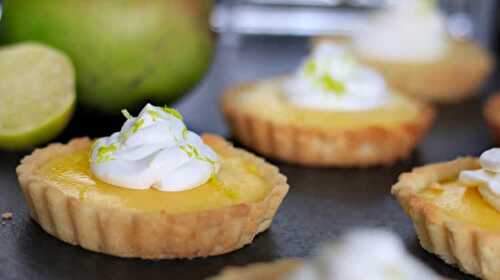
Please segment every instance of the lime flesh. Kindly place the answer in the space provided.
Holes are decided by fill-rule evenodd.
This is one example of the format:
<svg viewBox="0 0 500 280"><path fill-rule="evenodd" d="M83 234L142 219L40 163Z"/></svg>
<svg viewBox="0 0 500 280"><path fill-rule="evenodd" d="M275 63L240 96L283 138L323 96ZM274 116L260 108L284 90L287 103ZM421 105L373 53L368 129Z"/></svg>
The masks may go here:
<svg viewBox="0 0 500 280"><path fill-rule="evenodd" d="M73 65L67 56L56 50L36 43L24 43L0 48L0 148L8 150L19 150L28 149L48 141L58 135L65 127L69 121L73 112L76 97L75 90L75 74Z"/></svg>

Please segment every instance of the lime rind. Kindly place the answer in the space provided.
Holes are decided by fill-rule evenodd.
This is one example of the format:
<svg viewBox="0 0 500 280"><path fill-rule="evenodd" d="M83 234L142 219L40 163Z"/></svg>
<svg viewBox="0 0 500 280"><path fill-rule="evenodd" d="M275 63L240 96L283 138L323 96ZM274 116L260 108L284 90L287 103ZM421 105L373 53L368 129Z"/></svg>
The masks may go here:
<svg viewBox="0 0 500 280"><path fill-rule="evenodd" d="M169 114L182 121L183 121L183 117L181 113L175 109L167 106L166 105L163 107L163 111Z"/></svg>
<svg viewBox="0 0 500 280"><path fill-rule="evenodd" d="M343 82L339 81L328 75L325 75L320 78L319 82L324 89L329 92L339 95L344 94L346 90L345 88L345 84Z"/></svg>
<svg viewBox="0 0 500 280"><path fill-rule="evenodd" d="M75 84L75 71L72 63L66 55L56 50L38 43L24 43L0 48L0 84L0 100L4 106L0 112L0 149L11 150L25 150L47 142L60 134L69 122L73 113L76 99Z"/></svg>
<svg viewBox="0 0 500 280"><path fill-rule="evenodd" d="M23 131L18 133L6 134L0 133L0 149L11 151L17 151L30 149L45 143L58 136L68 124L74 112L74 103L60 114L49 120L42 125L25 132Z"/></svg>

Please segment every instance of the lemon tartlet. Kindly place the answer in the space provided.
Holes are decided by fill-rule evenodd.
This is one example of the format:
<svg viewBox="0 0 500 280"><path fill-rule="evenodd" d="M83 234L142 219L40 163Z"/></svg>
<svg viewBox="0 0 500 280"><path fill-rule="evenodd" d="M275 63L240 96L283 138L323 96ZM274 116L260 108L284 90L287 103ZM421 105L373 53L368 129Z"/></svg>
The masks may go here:
<svg viewBox="0 0 500 280"><path fill-rule="evenodd" d="M74 139L67 144L52 144L45 148L36 150L30 155L24 158L17 170L20 185L30 209L32 218L48 233L63 241L94 251L122 257L135 257L151 259L204 257L226 253L240 248L252 242L255 235L266 230L270 225L277 210L288 190L286 179L276 168L263 160L243 150L235 148L222 138L214 135L203 135L201 141L218 155L219 164L216 173L197 187L184 190L166 191L160 188L134 189L111 184L96 177L92 153L101 144L87 138ZM104 158L111 163L115 158ZM117 161L120 154L116 153Z"/></svg>
<svg viewBox="0 0 500 280"><path fill-rule="evenodd" d="M392 187L392 192L413 222L422 247L428 251L437 255L449 264L455 265L465 272L487 280L496 280L500 274L500 215L498 203L494 204L493 194L481 182L483 175L488 176L495 176L492 172L482 170L480 162L477 158L461 158L450 162L434 164L414 169L412 172L401 175L398 183ZM478 182L470 178L479 178Z"/></svg>
<svg viewBox="0 0 500 280"><path fill-rule="evenodd" d="M496 143L500 144L500 94L496 94L489 98L484 108L484 116L487 124L496 142Z"/></svg>
<svg viewBox="0 0 500 280"><path fill-rule="evenodd" d="M326 51L315 51L295 76L280 77L232 87L226 91L222 98L221 106L233 135L243 144L266 156L307 166L338 166L343 167L391 164L398 160L408 157L432 124L435 115L433 108L426 104L401 95L398 91L383 85L383 80L370 70L359 66L361 75L368 77L370 85L349 93L349 86L335 80L329 74L319 75L320 82L329 87L330 92L313 93L314 89L300 88L303 84L285 86L307 75L325 61L335 61L336 56L346 57L346 63L333 70L348 67L352 63L348 53L336 54L324 59L320 52L338 52L329 50L338 47L326 45ZM346 83L359 88L356 77ZM287 90L294 91L292 97L287 97ZM316 99L308 100L308 93ZM371 83L375 89L372 96Z"/></svg>

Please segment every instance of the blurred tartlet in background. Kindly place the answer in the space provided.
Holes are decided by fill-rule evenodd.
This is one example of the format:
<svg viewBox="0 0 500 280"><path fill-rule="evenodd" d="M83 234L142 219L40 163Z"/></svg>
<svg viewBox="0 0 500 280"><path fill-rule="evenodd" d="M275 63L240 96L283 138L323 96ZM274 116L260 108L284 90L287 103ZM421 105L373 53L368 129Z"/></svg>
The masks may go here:
<svg viewBox="0 0 500 280"><path fill-rule="evenodd" d="M402 95L398 90L388 86L380 74L357 60L347 48L331 43L324 43L315 49L294 74L284 77L277 77L229 88L222 97L222 108L233 134L240 142L266 156L306 166L336 166L343 167L385 165L392 164L401 159L407 158L432 125L434 117L434 110L424 103Z"/></svg>
<svg viewBox="0 0 500 280"><path fill-rule="evenodd" d="M358 31L351 37L318 37L313 42L335 41L349 46L360 60L381 72L391 86L411 95L429 101L446 103L457 102L476 94L484 81L492 71L495 62L487 51L471 40L464 38L455 38L449 35L447 28L445 16L439 11L435 1L404 0L395 1L380 12L376 12L367 22L366 26Z"/></svg>

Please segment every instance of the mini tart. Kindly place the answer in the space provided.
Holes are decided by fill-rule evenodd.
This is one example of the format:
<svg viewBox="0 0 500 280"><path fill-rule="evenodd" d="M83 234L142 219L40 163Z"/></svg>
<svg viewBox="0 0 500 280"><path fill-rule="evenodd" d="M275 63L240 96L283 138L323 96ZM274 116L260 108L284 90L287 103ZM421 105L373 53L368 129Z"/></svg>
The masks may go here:
<svg viewBox="0 0 500 280"><path fill-rule="evenodd" d="M282 78L276 78L271 80L242 85L227 90L222 98L222 108L233 134L240 142L264 155L282 160L307 166L337 166L341 167L387 165L408 157L417 144L430 127L434 118L434 110L426 104L397 95L389 107L370 111L358 112L344 112L322 111L300 108L289 103L281 93Z"/></svg>
<svg viewBox="0 0 500 280"><path fill-rule="evenodd" d="M496 94L491 97L490 98L487 102L484 109L484 116L486 120L486 122L492 133L497 143L500 145L500 94Z"/></svg>
<svg viewBox="0 0 500 280"><path fill-rule="evenodd" d="M239 267L230 267L226 268L218 275L208 279L209 280L256 280L254 279L263 280L277 280L286 279L285 277L298 268L302 265L302 261L291 259L286 259L268 263L260 263L252 264L247 266Z"/></svg>
<svg viewBox="0 0 500 280"><path fill-rule="evenodd" d="M76 139L66 144L53 144L45 148L36 150L33 154L23 159L17 170L20 185L31 211L31 216L48 233L63 241L94 251L122 257L134 257L152 259L191 258L223 254L240 248L252 242L255 235L266 230L271 224L273 218L288 189L286 179L277 168L267 163L262 159L240 149L237 149L220 137L204 134L203 141L217 152L221 158L222 162L217 181L209 183L189 191L174 193L161 192L154 189L137 191L108 185L93 178L88 167L88 152L93 141L86 138ZM253 195L263 186L263 192Z"/></svg>
<svg viewBox="0 0 500 280"><path fill-rule="evenodd" d="M479 94L479 90L484 81L488 78L494 67L494 60L488 52L472 41L458 40L450 40L450 49L447 55L438 61L422 63L402 63L378 60L366 57L362 55L358 55L358 59L367 65L372 67L381 73L392 87L396 88L407 94L423 100L441 103L452 103L461 101L471 96ZM349 40L345 38L327 37L322 37L313 40L313 44L324 41L331 41L343 44L349 44Z"/></svg>
<svg viewBox="0 0 500 280"><path fill-rule="evenodd" d="M474 170L480 168L479 161L474 158L463 158L449 162L430 165L415 169L411 172L401 175L398 183L392 187L392 192L396 197L413 222L422 247L428 251L437 255L449 264L455 265L465 272L487 280L498 280L500 273L500 213L483 200L476 188L465 188L457 182L459 173L464 170Z"/></svg>

